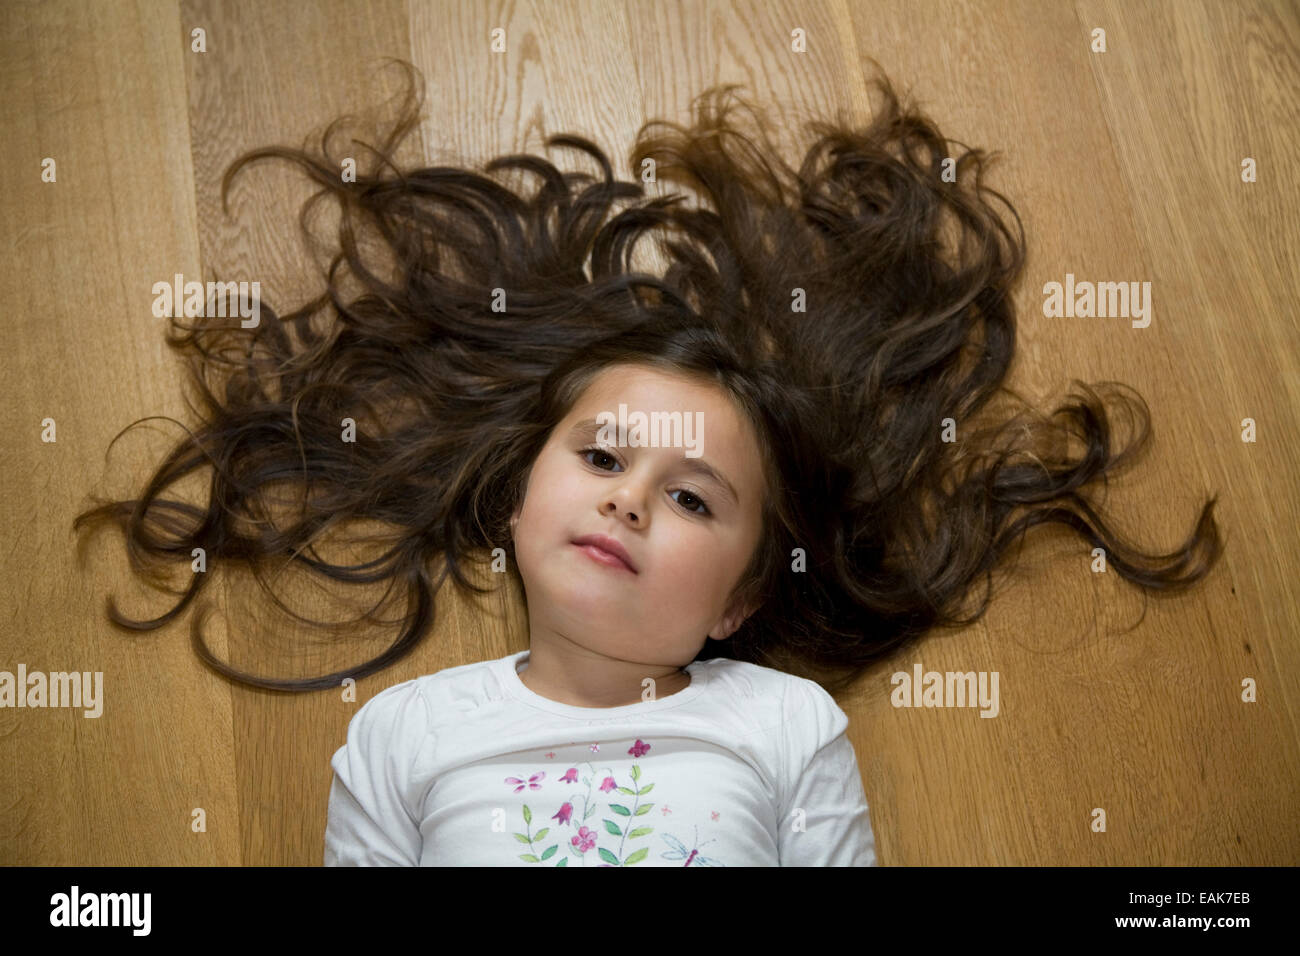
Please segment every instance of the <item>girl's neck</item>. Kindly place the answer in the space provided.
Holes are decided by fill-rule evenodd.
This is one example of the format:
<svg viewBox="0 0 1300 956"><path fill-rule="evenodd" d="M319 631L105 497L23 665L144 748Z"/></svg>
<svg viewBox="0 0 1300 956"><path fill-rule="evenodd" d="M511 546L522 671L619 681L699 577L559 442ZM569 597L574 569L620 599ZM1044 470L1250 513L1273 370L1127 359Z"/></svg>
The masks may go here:
<svg viewBox="0 0 1300 956"><path fill-rule="evenodd" d="M568 706L603 709L630 705L671 696L687 688L691 682L691 675L682 668L662 668L631 662L616 661L596 662L586 659L569 659L562 655L554 656L544 653L539 657L535 648L529 650L525 664L517 675L526 688L537 695ZM654 681L653 685L642 685L646 677Z"/></svg>

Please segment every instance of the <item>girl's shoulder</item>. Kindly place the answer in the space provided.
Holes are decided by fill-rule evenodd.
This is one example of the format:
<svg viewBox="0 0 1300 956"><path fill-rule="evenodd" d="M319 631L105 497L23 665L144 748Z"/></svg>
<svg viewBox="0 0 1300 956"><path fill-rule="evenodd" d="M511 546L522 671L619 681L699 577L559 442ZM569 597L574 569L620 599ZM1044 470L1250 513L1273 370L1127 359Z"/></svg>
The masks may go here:
<svg viewBox="0 0 1300 956"><path fill-rule="evenodd" d="M810 701L837 706L832 696L818 682L774 668L727 658L717 658L701 663L710 668L709 675L710 684L727 685L736 692L745 696L761 696L792 701L798 706Z"/></svg>
<svg viewBox="0 0 1300 956"><path fill-rule="evenodd" d="M414 716L417 711L423 712L429 726L444 721L448 715L463 714L498 696L492 689L492 668L496 661L480 661L456 666L402 681L379 691L360 708L356 716L364 721L376 719L381 715L403 710L408 717Z"/></svg>
<svg viewBox="0 0 1300 956"><path fill-rule="evenodd" d="M820 734L829 733L832 737L847 725L848 718L830 693L815 681L773 668L731 659L716 658L703 663L709 667L709 689L714 697L730 697L733 705L742 707L751 718L760 717L761 729L787 728L793 722L818 728Z"/></svg>

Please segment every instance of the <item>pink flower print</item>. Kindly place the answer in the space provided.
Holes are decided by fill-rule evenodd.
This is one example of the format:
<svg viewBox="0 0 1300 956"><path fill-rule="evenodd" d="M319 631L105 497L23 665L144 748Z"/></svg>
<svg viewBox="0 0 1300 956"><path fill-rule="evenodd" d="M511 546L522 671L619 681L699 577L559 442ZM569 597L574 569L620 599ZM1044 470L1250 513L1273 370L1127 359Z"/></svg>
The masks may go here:
<svg viewBox="0 0 1300 956"><path fill-rule="evenodd" d="M590 747L591 752L595 753L599 753L599 743L593 743Z"/></svg>
<svg viewBox="0 0 1300 956"><path fill-rule="evenodd" d="M661 813L665 816L669 814L671 811L666 805L661 808Z"/></svg>
<svg viewBox="0 0 1300 956"><path fill-rule="evenodd" d="M713 821L717 821L719 817L719 813L716 811L712 811L711 816Z"/></svg>
<svg viewBox="0 0 1300 956"><path fill-rule="evenodd" d="M606 777L600 786L599 789L604 792L608 792L613 789L615 789L617 785L612 777Z"/></svg>
<svg viewBox="0 0 1300 956"><path fill-rule="evenodd" d="M578 834L571 838L571 843L580 853L584 853L589 850L595 845L596 841L594 833L587 827L583 825L580 829Z"/></svg>
<svg viewBox="0 0 1300 956"><path fill-rule="evenodd" d="M638 737L634 746L629 749L628 753L636 758L640 758L650 749L650 745L646 744Z"/></svg>
<svg viewBox="0 0 1300 956"><path fill-rule="evenodd" d="M533 790L540 789L540 783L536 782L542 780L545 776L545 772L540 772L531 776L527 782L519 778L513 777L506 778L504 782L508 784L518 784L514 791L516 794L527 787Z"/></svg>
<svg viewBox="0 0 1300 956"><path fill-rule="evenodd" d="M560 824L564 824L569 823L574 808L570 802L565 802L558 812L550 818L558 820Z"/></svg>
<svg viewBox="0 0 1300 956"><path fill-rule="evenodd" d="M549 752L544 755L549 759L554 759L555 755L555 753L553 752Z"/></svg>
<svg viewBox="0 0 1300 956"><path fill-rule="evenodd" d="M571 783L576 782L578 771L576 767L572 767L560 778L559 782L566 783Z"/></svg>

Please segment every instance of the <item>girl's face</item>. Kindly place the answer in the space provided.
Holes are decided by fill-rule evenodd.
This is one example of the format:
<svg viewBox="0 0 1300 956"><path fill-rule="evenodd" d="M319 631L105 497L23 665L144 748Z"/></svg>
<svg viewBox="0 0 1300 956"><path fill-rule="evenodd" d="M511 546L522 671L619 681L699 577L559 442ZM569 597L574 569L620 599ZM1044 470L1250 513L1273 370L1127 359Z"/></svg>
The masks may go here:
<svg viewBox="0 0 1300 956"><path fill-rule="evenodd" d="M764 484L758 444L750 426L720 389L639 366L619 365L602 370L551 434L527 476L523 502L512 520L517 559L526 592L532 642L555 634L603 657L642 664L683 666L693 660L708 637L727 638L754 609L726 605L759 542ZM677 432L689 445L634 447L618 444L619 404L625 405L630 440L633 415L676 412L698 430ZM636 572L599 562L573 540L593 533L612 537L624 547ZM583 425L603 411L615 416L611 441L598 440L598 424ZM691 467L704 462L721 476L714 479Z"/></svg>

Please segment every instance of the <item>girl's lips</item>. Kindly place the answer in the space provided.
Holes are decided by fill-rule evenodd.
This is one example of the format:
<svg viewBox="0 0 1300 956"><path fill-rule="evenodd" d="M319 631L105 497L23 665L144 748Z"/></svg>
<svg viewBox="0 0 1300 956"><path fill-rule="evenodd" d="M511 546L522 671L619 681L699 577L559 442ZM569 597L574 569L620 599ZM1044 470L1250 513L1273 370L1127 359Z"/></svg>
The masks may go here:
<svg viewBox="0 0 1300 956"><path fill-rule="evenodd" d="M618 557L593 545L587 544L575 544L574 546L585 553L595 561L603 565L631 574L635 573Z"/></svg>

